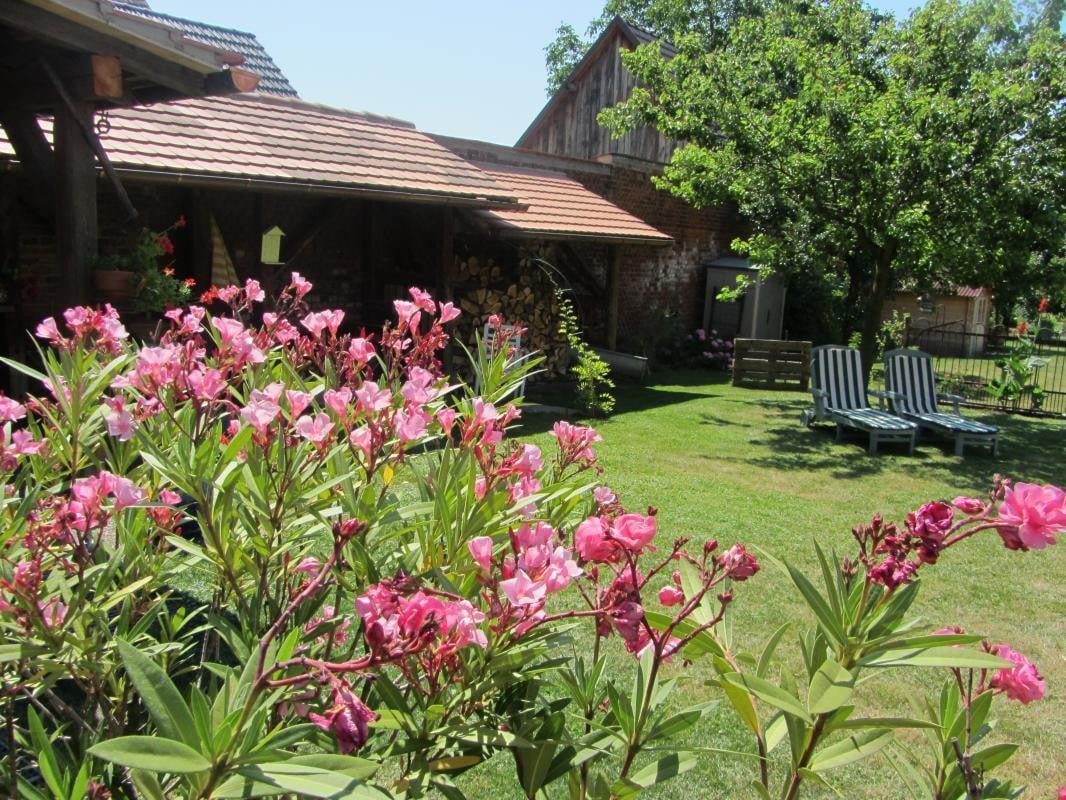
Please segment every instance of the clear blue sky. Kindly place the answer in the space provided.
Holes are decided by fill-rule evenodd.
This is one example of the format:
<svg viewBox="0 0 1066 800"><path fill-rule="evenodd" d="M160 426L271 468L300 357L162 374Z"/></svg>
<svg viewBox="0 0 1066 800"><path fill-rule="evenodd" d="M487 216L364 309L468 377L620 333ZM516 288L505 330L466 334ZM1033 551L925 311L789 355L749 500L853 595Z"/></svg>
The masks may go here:
<svg viewBox="0 0 1066 800"><path fill-rule="evenodd" d="M407 119L426 131L512 145L545 103L543 50L561 21L567 21L580 31L602 10L603 0L454 0L447 2L412 0L148 0L155 11L254 32L304 99L356 110L362 110ZM875 5L898 14L917 3L910 0L880 0Z"/></svg>

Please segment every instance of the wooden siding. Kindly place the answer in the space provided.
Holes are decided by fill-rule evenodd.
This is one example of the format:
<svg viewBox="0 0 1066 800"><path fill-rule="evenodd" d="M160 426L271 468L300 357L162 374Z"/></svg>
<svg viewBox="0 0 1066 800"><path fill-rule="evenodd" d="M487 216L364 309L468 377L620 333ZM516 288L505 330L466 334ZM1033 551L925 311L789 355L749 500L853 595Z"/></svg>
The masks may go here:
<svg viewBox="0 0 1066 800"><path fill-rule="evenodd" d="M651 128L641 127L616 140L597 120L598 112L628 98L637 81L622 64L621 48L631 49L631 44L617 31L600 45L599 52L550 102L543 117L519 142L519 146L545 153L590 159L607 154L622 155L658 163L667 163L676 145Z"/></svg>

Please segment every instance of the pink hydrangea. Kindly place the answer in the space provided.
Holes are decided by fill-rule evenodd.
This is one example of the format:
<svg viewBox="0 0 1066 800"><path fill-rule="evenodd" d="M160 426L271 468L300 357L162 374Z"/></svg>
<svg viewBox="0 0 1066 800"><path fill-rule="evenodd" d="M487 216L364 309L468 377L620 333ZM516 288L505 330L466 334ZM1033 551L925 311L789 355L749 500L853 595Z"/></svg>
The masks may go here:
<svg viewBox="0 0 1066 800"><path fill-rule="evenodd" d="M1045 695L1046 685L1036 666L1025 657L1004 643L993 649L994 654L1013 663L1013 667L1000 669L993 676L990 682L992 688L1002 692L1010 699L1026 704L1042 699Z"/></svg>
<svg viewBox="0 0 1066 800"><path fill-rule="evenodd" d="M1003 501L998 508L1000 532L1006 546L1012 549L1042 549L1048 545L1056 543L1056 535L1066 532L1066 491L1056 486L1024 483L1019 483L1007 488Z"/></svg>

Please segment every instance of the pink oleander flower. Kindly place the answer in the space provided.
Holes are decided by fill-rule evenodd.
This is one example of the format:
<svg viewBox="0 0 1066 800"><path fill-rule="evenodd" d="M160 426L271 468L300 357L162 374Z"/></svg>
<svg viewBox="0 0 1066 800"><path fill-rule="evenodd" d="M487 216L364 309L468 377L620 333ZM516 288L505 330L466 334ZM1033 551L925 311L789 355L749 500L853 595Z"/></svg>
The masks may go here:
<svg viewBox="0 0 1066 800"><path fill-rule="evenodd" d="M760 567L755 558L740 544L736 544L718 558L725 571L727 576L735 581L742 581L751 577L759 571Z"/></svg>
<svg viewBox="0 0 1066 800"><path fill-rule="evenodd" d="M334 688L332 698L334 705L322 715L310 713L307 718L314 724L336 738L340 752L344 754L350 754L363 746L369 737L369 723L378 719L379 715L368 708L345 682Z"/></svg>
<svg viewBox="0 0 1066 800"><path fill-rule="evenodd" d="M294 569L294 572L312 574L317 574L319 571L321 566L319 560L312 556L307 556L300 561Z"/></svg>
<svg viewBox="0 0 1066 800"><path fill-rule="evenodd" d="M252 399L240 412L240 417L260 434L264 434L278 416L281 410L277 402L267 399Z"/></svg>
<svg viewBox="0 0 1066 800"><path fill-rule="evenodd" d="M187 375L188 384L197 399L208 401L214 400L227 388L227 384L220 371L214 368L208 368L203 370L194 370Z"/></svg>
<svg viewBox="0 0 1066 800"><path fill-rule="evenodd" d="M547 565L544 570L544 581L548 592L553 593L561 591L567 587L572 580L582 575L583 571L572 557L572 553L564 547L558 545L552 552Z"/></svg>
<svg viewBox="0 0 1066 800"><path fill-rule="evenodd" d="M999 531L1006 546L1011 549L1042 549L1048 545L1056 543L1056 535L1066 532L1066 491L1056 486L1024 483L1019 483L1007 488L1003 501L998 508Z"/></svg>
<svg viewBox="0 0 1066 800"><path fill-rule="evenodd" d="M490 426L500 418L499 412L492 403L487 403L480 397L475 397L472 402L473 411L473 415L470 419L470 428L476 429L482 426Z"/></svg>
<svg viewBox="0 0 1066 800"><path fill-rule="evenodd" d="M326 391L322 397L327 407L331 409L337 416L343 419L347 414L348 408L352 399L352 390L346 386L338 390L331 389Z"/></svg>
<svg viewBox="0 0 1066 800"><path fill-rule="evenodd" d="M225 346L234 342L238 337L246 332L244 325L238 320L227 317L219 317L212 319L212 323L219 335L220 343Z"/></svg>
<svg viewBox="0 0 1066 800"><path fill-rule="evenodd" d="M449 407L440 408L436 413L436 418L442 430L445 434L450 434L458 414L453 408Z"/></svg>
<svg viewBox="0 0 1066 800"><path fill-rule="evenodd" d="M0 393L0 422L4 422L9 421L13 422L25 418L26 414L25 406Z"/></svg>
<svg viewBox="0 0 1066 800"><path fill-rule="evenodd" d="M374 357L376 353L374 346L366 339L361 337L356 337L351 340L347 351L354 361L360 364L364 364Z"/></svg>
<svg viewBox="0 0 1066 800"><path fill-rule="evenodd" d="M643 607L635 601L624 601L613 608L610 613L610 621L623 640L629 643L639 643L637 650L642 649L646 642L647 633L642 623L645 615Z"/></svg>
<svg viewBox="0 0 1066 800"><path fill-rule="evenodd" d="M638 554L650 545L656 534L656 521L654 516L630 513L618 517L613 524L613 538L634 555Z"/></svg>
<svg viewBox="0 0 1066 800"><path fill-rule="evenodd" d="M591 445L603 439L590 427L577 426L565 421L557 421L553 427L552 434L556 439L563 455L564 464L577 463L582 466L589 466L594 465L596 458Z"/></svg>
<svg viewBox="0 0 1066 800"><path fill-rule="evenodd" d="M500 582L500 586L512 606L523 606L538 605L543 602L547 592L547 587L544 582L531 580L528 574L524 570L518 569L514 577Z"/></svg>
<svg viewBox="0 0 1066 800"><path fill-rule="evenodd" d="M253 279L247 279L244 288L246 297L249 302L263 302L265 299L265 293L258 280Z"/></svg>
<svg viewBox="0 0 1066 800"><path fill-rule="evenodd" d="M974 516L982 513L985 508L985 503L980 499L963 496L959 496L952 500L952 505L961 512L968 516Z"/></svg>
<svg viewBox="0 0 1066 800"><path fill-rule="evenodd" d="M332 336L336 335L346 313L341 310L326 310L307 314L300 322L315 338L320 338L324 331L328 330Z"/></svg>
<svg viewBox="0 0 1066 800"><path fill-rule="evenodd" d="M992 649L994 654L1013 663L1013 667L1000 669L993 676L989 684L992 688L1002 692L1010 699L1026 704L1042 699L1046 691L1046 685L1035 665L1022 655L1004 643Z"/></svg>
<svg viewBox="0 0 1066 800"><path fill-rule="evenodd" d="M38 602L38 608L41 614L43 624L46 629L54 629L59 627L63 624L69 609L67 605L52 597L46 601Z"/></svg>
<svg viewBox="0 0 1066 800"><path fill-rule="evenodd" d="M38 324L35 331L35 335L39 338L51 341L56 341L61 338L56 321L54 317L49 317Z"/></svg>
<svg viewBox="0 0 1066 800"><path fill-rule="evenodd" d="M110 435L123 442L128 441L132 438L134 429L132 415L125 407L125 398L121 397L107 398L103 401L107 410L103 415L104 420Z"/></svg>
<svg viewBox="0 0 1066 800"><path fill-rule="evenodd" d="M670 607L679 604L684 601L684 596L683 592L674 586L664 586L658 593L659 600L665 606Z"/></svg>
<svg viewBox="0 0 1066 800"><path fill-rule="evenodd" d="M312 443L319 444L327 440L334 428L334 424L326 413L321 412L313 417L308 415L300 416L295 425L295 429L298 435Z"/></svg>
<svg viewBox="0 0 1066 800"><path fill-rule="evenodd" d="M415 306L429 314L435 313L436 309L436 305L429 293L417 287L411 286L408 291L414 302Z"/></svg>
<svg viewBox="0 0 1066 800"><path fill-rule="evenodd" d="M44 451L45 443L41 441L35 440L30 432L26 430L17 430L12 432L11 437L11 444L13 452L17 455L37 455Z"/></svg>
<svg viewBox="0 0 1066 800"><path fill-rule="evenodd" d="M459 309L454 306L451 302L445 302L440 304L439 309L439 320L441 324L445 324L459 317L461 313Z"/></svg>
<svg viewBox="0 0 1066 800"><path fill-rule="evenodd" d="M433 399L437 393L432 387L436 379L432 373L421 367L416 366L410 371L408 379L401 389L401 394L409 404L422 405Z"/></svg>
<svg viewBox="0 0 1066 800"><path fill-rule="evenodd" d="M467 545L469 551L471 555L480 568L484 575L488 575L491 570L493 547L493 541L491 537L487 536L479 536L470 540Z"/></svg>
<svg viewBox="0 0 1066 800"><path fill-rule="evenodd" d="M884 586L891 591L909 582L919 566L917 562L906 560L902 560L889 556L880 564L870 570L868 576L871 581Z"/></svg>
<svg viewBox="0 0 1066 800"><path fill-rule="evenodd" d="M917 551L922 562L931 564L936 562L948 531L953 524L954 510L950 505L940 502L933 502L922 505L919 510L908 515L906 519L906 525L909 532L920 539Z"/></svg>
<svg viewBox="0 0 1066 800"><path fill-rule="evenodd" d="M294 419L299 417L312 401L312 394L299 390L285 390L284 394L289 405L290 417Z"/></svg>
<svg viewBox="0 0 1066 800"><path fill-rule="evenodd" d="M293 291L297 299L301 299L309 293L314 286L311 282L302 277L300 273L294 271L291 275L291 280L290 287Z"/></svg>
<svg viewBox="0 0 1066 800"><path fill-rule="evenodd" d="M111 492L115 499L114 507L116 512L128 507L141 503L147 497L147 492L134 484L131 480L120 476L112 476Z"/></svg>
<svg viewBox="0 0 1066 800"><path fill-rule="evenodd" d="M609 563L617 560L620 555L619 547L610 537L610 527L601 517L589 517L578 526L574 535L574 546L582 560L590 562Z"/></svg>
<svg viewBox="0 0 1066 800"><path fill-rule="evenodd" d="M540 448L531 444L524 444L520 456L515 462L513 467L516 472L522 475L531 477L543 467L543 460Z"/></svg>
<svg viewBox="0 0 1066 800"><path fill-rule="evenodd" d="M414 329L419 327L421 316L421 312L416 303L403 300L394 300L393 304L400 328L409 328Z"/></svg>
<svg viewBox="0 0 1066 800"><path fill-rule="evenodd" d="M397 439L405 443L419 440L427 435L427 425L433 419L419 408L399 410L394 417L394 428Z"/></svg>
<svg viewBox="0 0 1066 800"><path fill-rule="evenodd" d="M349 441L352 446L361 451L365 458L369 459L371 454L373 435L369 427L363 426L358 428L353 429L349 435Z"/></svg>
<svg viewBox="0 0 1066 800"><path fill-rule="evenodd" d="M593 494L595 501L599 506L604 507L612 505L618 500L618 496L608 486L601 486L594 489Z"/></svg>
<svg viewBox="0 0 1066 800"><path fill-rule="evenodd" d="M1066 800L1066 786L1064 786L1058 789L1057 800Z"/></svg>
<svg viewBox="0 0 1066 800"><path fill-rule="evenodd" d="M240 287L231 284L226 286L220 287L216 290L216 295L218 299L225 303L231 303L237 298L240 293Z"/></svg>
<svg viewBox="0 0 1066 800"><path fill-rule="evenodd" d="M379 388L378 384L373 381L365 381L361 387L354 392L358 400L358 410L366 412L375 413L389 408L392 401L392 396L389 388Z"/></svg>

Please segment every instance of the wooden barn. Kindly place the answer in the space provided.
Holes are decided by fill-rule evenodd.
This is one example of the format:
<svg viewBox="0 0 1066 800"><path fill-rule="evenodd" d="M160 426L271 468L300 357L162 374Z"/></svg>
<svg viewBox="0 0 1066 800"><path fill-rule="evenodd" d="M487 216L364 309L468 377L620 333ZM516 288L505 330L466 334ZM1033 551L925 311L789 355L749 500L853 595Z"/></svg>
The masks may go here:
<svg viewBox="0 0 1066 800"><path fill-rule="evenodd" d="M627 253L619 265L620 309L619 347L640 351L655 332L678 324L688 333L700 327L715 287L709 279L707 265L731 255L730 242L743 232L743 222L732 208L695 209L652 185L651 178L662 171L677 145L651 128L641 127L615 140L596 120L600 111L627 99L637 82L622 63L621 52L643 45L657 44L668 58L676 51L670 45L617 17L604 31L516 143L516 149L608 166L611 170L600 190L606 198L673 238L671 246L655 250ZM772 319L764 326L769 330L780 330L780 320Z"/></svg>

